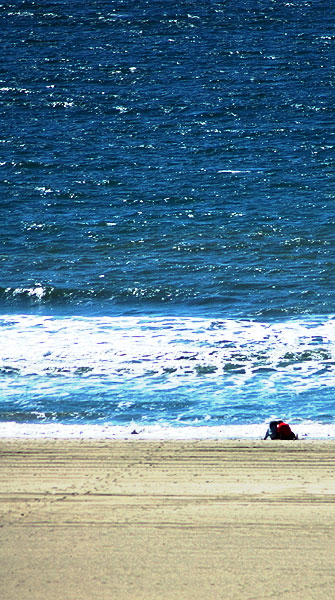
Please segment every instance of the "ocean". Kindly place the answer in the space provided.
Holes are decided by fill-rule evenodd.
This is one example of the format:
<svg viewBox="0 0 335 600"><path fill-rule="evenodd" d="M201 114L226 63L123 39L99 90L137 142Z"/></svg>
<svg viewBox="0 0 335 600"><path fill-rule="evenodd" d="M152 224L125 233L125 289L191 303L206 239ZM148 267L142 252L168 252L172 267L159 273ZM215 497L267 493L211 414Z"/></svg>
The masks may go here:
<svg viewBox="0 0 335 600"><path fill-rule="evenodd" d="M199 1L193 0L96 0L88 3L81 0L14 0L0 3L2 58L0 69L1 268L0 295L0 436L105 437L187 438L192 437L262 437L271 418L287 420L300 437L335 438L334 183L334 43L335 7L324 0Z"/></svg>

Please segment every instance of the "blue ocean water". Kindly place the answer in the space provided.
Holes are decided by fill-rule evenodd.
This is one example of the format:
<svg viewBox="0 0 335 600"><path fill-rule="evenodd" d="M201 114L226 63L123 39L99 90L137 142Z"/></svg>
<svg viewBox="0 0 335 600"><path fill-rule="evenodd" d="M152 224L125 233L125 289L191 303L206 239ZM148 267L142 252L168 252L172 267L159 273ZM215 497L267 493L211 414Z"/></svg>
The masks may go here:
<svg viewBox="0 0 335 600"><path fill-rule="evenodd" d="M145 435L195 436L204 435L262 435L266 422L274 417L288 419L301 435L335 436L334 189L334 6L322 0L209 1L116 0L112 1L21 0L0 3L3 57L0 66L1 273L0 286L0 435L125 435L135 429Z"/></svg>

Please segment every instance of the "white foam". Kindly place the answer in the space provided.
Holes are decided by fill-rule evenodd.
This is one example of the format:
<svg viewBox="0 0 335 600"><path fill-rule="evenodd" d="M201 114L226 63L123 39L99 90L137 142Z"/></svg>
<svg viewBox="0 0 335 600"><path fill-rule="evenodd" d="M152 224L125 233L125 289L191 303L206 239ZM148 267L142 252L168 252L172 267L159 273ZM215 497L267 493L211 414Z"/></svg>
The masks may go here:
<svg viewBox="0 0 335 600"><path fill-rule="evenodd" d="M30 439L121 439L168 440L234 439L263 439L269 423L256 423L247 425L207 426L194 427L190 426L177 427L157 425L144 427L135 423L128 426L97 425L34 424L9 422L0 424L0 438ZM335 424L323 424L307 421L299 424L291 424L293 431L302 439L335 439Z"/></svg>
<svg viewBox="0 0 335 600"><path fill-rule="evenodd" d="M97 375L137 377L152 373L157 374L214 374L220 376L234 370L242 380L252 377L260 369L272 369L286 377L292 375L291 382L296 391L313 387L319 381L321 368L323 385L335 385L335 320L330 319L276 323L228 320L213 322L208 319L178 318L143 318L121 317L90 318L76 317L62 318L16 315L2 318L0 357L0 367L15 367L23 375L35 374L42 375L61 372L70 374L87 373ZM42 288L35 288L32 293L40 295Z"/></svg>

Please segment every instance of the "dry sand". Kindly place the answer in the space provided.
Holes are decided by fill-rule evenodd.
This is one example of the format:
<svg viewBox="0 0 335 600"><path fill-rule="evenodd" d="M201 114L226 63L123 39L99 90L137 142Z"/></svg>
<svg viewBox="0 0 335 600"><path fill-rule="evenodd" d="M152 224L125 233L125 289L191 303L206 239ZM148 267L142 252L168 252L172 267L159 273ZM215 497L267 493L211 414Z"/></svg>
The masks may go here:
<svg viewBox="0 0 335 600"><path fill-rule="evenodd" d="M328 600L334 597L335 581L335 441L225 441L149 442L133 437L127 441L1 440L0 504L0 599L7 600L195 599L303 599Z"/></svg>

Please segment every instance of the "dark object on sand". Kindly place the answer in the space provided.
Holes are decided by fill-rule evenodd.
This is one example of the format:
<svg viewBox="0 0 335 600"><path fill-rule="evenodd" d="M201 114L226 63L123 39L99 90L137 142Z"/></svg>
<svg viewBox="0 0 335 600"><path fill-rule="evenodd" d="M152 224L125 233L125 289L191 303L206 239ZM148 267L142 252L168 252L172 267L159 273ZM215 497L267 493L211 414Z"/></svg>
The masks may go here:
<svg viewBox="0 0 335 600"><path fill-rule="evenodd" d="M265 441L269 437L272 439L289 440L293 440L298 439L298 436L294 434L289 425L283 421L279 420L280 421L271 421L268 429L264 438Z"/></svg>

